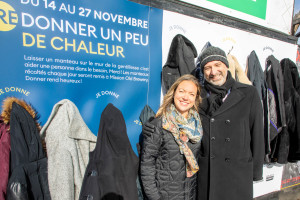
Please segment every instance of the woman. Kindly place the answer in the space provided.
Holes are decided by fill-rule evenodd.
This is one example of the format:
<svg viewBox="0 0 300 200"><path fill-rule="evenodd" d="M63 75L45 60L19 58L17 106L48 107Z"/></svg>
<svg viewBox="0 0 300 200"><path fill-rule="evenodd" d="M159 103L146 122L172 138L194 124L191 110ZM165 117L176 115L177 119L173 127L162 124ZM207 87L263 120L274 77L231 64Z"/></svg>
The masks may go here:
<svg viewBox="0 0 300 200"><path fill-rule="evenodd" d="M143 144L141 154L141 177L142 183L146 197L151 200L187 200L196 199L196 173L199 169L196 156L199 155L200 143L203 133L200 118L197 110L201 101L200 96L200 88L197 79L192 75L183 75L173 84L164 97L163 102L156 115L155 119L149 122L155 126L155 131L151 135L143 133Z"/></svg>

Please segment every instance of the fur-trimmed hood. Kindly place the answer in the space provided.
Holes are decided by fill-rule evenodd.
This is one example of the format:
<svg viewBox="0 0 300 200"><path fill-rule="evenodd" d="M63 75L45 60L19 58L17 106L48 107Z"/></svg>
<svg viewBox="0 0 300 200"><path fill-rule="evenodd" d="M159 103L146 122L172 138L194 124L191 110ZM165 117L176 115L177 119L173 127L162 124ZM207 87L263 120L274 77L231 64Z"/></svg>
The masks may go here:
<svg viewBox="0 0 300 200"><path fill-rule="evenodd" d="M8 97L4 99L2 103L2 110L1 115L2 119L5 124L9 124L10 123L10 119L12 107L13 102L15 102L21 106L31 115L34 120L37 127L39 131L41 130L41 126L39 121L39 116L37 112L33 107L33 106L25 101L26 100L15 98L17 97Z"/></svg>

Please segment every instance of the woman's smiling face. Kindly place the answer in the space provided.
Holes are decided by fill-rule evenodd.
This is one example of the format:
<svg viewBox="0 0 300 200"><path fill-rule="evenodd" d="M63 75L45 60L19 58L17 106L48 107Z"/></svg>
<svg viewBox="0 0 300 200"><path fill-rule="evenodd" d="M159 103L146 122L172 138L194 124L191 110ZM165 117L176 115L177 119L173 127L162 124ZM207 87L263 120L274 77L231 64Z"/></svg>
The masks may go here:
<svg viewBox="0 0 300 200"><path fill-rule="evenodd" d="M177 110L185 117L187 117L190 108L191 108L194 106L197 95L197 87L192 81L186 80L180 83L175 91L174 98L174 104Z"/></svg>

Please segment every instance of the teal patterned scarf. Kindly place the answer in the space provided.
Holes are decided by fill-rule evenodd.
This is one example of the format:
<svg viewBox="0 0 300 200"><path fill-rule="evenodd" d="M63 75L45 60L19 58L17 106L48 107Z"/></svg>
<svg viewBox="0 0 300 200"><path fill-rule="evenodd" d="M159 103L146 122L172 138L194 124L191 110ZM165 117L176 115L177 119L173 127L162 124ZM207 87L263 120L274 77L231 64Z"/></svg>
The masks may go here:
<svg viewBox="0 0 300 200"><path fill-rule="evenodd" d="M180 149L181 154L184 154L187 162L186 167L187 178L192 176L200 169L194 155L190 149L187 144L188 141L195 143L200 142L201 138L202 140L203 132L202 126L198 112L191 108L189 112L187 118L183 117L177 110L173 104L166 110L166 114L162 116L162 127L172 133Z"/></svg>

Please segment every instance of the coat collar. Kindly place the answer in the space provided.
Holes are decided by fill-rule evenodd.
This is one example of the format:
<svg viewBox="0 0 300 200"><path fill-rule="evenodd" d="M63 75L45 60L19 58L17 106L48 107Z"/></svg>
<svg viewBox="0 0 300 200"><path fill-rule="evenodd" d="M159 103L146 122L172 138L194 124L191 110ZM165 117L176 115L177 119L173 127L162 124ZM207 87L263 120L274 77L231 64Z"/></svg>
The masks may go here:
<svg viewBox="0 0 300 200"><path fill-rule="evenodd" d="M239 88L243 88L247 87L247 85L239 83L240 82L235 82L232 88L230 93L227 98L224 102L220 107L220 108L215 111L212 116L213 117L214 117L224 112L234 106L243 99L245 98L245 96L240 90L239 92ZM199 112L202 115L206 115L205 111L200 107Z"/></svg>

